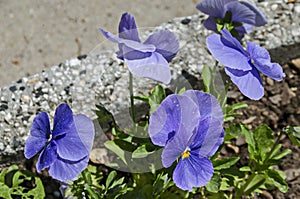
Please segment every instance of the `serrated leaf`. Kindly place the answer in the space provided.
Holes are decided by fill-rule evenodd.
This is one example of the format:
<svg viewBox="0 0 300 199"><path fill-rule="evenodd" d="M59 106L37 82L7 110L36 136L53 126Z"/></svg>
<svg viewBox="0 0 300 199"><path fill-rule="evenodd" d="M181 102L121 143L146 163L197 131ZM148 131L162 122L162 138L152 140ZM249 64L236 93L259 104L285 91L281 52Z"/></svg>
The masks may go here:
<svg viewBox="0 0 300 199"><path fill-rule="evenodd" d="M270 169L266 171L266 173L269 179L272 183L272 184L278 188L281 192L286 193L288 189L288 185L285 180L286 177L284 173L280 171L272 169Z"/></svg>
<svg viewBox="0 0 300 199"><path fill-rule="evenodd" d="M232 157L228 158L224 158L216 160L213 160L214 170L219 170L226 169L230 168L230 167L238 162L240 158L238 157Z"/></svg>

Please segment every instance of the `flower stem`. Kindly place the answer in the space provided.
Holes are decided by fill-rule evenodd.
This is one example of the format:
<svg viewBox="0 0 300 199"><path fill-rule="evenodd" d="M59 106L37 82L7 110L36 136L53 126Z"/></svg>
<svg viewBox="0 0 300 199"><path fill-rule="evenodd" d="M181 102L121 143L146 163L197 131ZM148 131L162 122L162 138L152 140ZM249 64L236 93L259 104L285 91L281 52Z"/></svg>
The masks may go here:
<svg viewBox="0 0 300 199"><path fill-rule="evenodd" d="M129 84L130 100L130 111L133 124L135 123L135 115L134 102L133 87L133 77L131 72L129 70Z"/></svg>

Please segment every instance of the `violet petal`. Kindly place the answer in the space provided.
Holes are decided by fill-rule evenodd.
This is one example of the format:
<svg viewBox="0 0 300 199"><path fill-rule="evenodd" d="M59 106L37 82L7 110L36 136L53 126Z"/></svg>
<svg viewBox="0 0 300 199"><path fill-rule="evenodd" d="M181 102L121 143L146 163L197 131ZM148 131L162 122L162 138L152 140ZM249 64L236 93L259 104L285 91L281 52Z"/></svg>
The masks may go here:
<svg viewBox="0 0 300 199"><path fill-rule="evenodd" d="M225 71L227 75L229 75L233 83L236 84L239 89L243 94L244 95L251 99L258 100L262 98L264 94L264 90L261 78L256 68L254 68L250 71L245 71L237 70L226 67L225 66Z"/></svg>
<svg viewBox="0 0 300 199"><path fill-rule="evenodd" d="M173 173L173 179L177 187L178 187L184 190L192 191L193 186L194 187L199 187L203 186L208 183L211 178L213 175L214 169L213 171L213 166L211 162L208 158L203 158L199 156L196 154L191 153L190 157L184 159L180 159L178 164L175 169Z"/></svg>

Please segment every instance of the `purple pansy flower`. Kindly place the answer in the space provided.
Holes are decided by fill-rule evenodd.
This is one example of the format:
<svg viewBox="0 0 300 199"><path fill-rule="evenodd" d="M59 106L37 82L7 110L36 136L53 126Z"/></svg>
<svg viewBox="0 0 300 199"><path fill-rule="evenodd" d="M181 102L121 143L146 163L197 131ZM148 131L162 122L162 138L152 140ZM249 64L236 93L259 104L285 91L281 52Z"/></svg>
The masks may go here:
<svg viewBox="0 0 300 199"><path fill-rule="evenodd" d="M229 75L233 83L236 84L239 89L243 94L251 99L258 100L263 97L264 93L263 83L260 76L259 71L265 75L277 81L281 81L285 75L283 72L282 67L277 63L272 63L270 60L270 56L267 50L252 42L247 42L247 49L245 50L242 46L239 41L232 36L227 29L223 29L221 32L222 35L216 34L211 35L207 37L206 43L209 50L216 59L218 61L224 65L226 74Z"/></svg>
<svg viewBox="0 0 300 199"><path fill-rule="evenodd" d="M200 91L189 90L180 95L174 94L168 96L151 116L149 122L149 134L152 141L155 145L164 146L162 154L162 163L164 167L169 167L179 158L178 163L173 173L173 180L178 187L184 190L192 190L193 187L201 187L208 183L212 176L214 171L212 163L207 157L214 155L220 145L223 141L224 135L224 131L222 126L223 122L223 114L220 105L214 96Z"/></svg>
<svg viewBox="0 0 300 199"><path fill-rule="evenodd" d="M207 29L212 30L216 32L217 28L216 20L224 18L227 11L231 11L231 22L242 22L243 25L235 27L235 30L240 34L238 35L242 38L245 33L251 32L253 26L262 26L266 24L267 20L265 16L259 10L255 5L245 0L241 1L235 0L204 0L196 6L200 11L210 16L204 21L204 25Z"/></svg>
<svg viewBox="0 0 300 199"><path fill-rule="evenodd" d="M116 36L109 32L107 32L100 28L101 33L108 39L113 42L119 44L119 50L117 53L118 58L122 59L128 67L131 73L137 76L149 78L158 81L168 84L171 79L171 75L168 62L170 62L176 55L179 49L179 42L176 36L171 32L167 30L161 30L150 35L147 40L143 43L140 41L135 21L133 16L127 13L124 13L121 18L119 25L119 37Z"/></svg>
<svg viewBox="0 0 300 199"><path fill-rule="evenodd" d="M57 107L54 117L54 121L53 130L50 129L50 124L48 114L44 112L39 113L34 120L30 131L30 135L26 141L24 152L25 157L29 159L31 158L41 151L36 166L38 172L46 168L49 168L49 174L56 179L63 182L74 179L82 170L86 168L88 163L90 150L92 149L94 136L94 126L92 121L83 114L73 115L72 111L67 104L63 103Z"/></svg>

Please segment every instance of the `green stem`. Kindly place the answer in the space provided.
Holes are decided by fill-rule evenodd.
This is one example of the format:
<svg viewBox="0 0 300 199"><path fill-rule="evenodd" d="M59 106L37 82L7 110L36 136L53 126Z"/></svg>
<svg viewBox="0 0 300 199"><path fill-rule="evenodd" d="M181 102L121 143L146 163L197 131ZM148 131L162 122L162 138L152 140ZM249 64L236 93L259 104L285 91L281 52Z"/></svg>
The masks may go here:
<svg viewBox="0 0 300 199"><path fill-rule="evenodd" d="M245 184L241 187L242 188L238 190L236 194L236 199L241 198L244 193L245 190L254 178L255 176L255 172L253 172L247 180Z"/></svg>
<svg viewBox="0 0 300 199"><path fill-rule="evenodd" d="M135 115L134 102L133 87L133 77L131 72L129 70L129 84L130 100L130 109L133 125L134 128L135 119Z"/></svg>
<svg viewBox="0 0 300 199"><path fill-rule="evenodd" d="M267 155L264 161L263 166L262 165L263 170L267 168L266 167L270 166L266 164L271 157L271 156L273 153L275 149L279 143L281 139L281 138L284 133L285 132L281 131L275 142L273 146Z"/></svg>

